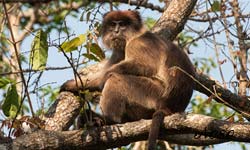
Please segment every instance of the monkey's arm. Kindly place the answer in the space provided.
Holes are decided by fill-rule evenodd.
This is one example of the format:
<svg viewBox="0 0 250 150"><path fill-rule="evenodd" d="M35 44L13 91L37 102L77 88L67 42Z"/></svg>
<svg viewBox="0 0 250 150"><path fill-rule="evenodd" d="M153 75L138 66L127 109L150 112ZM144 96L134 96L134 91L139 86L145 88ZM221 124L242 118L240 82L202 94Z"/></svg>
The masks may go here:
<svg viewBox="0 0 250 150"><path fill-rule="evenodd" d="M157 72L159 68L162 63L161 61L165 51L165 47L159 46L162 44L160 40L153 34L149 32L146 32L140 36L135 38L128 42L125 49L125 60L124 60L110 68L109 72L116 72L116 73L132 75L138 76L151 77L157 74Z"/></svg>
<svg viewBox="0 0 250 150"><path fill-rule="evenodd" d="M103 75L103 71L105 67L106 65L107 67L108 61L106 60L103 61L95 65L90 66L92 67L83 68L81 71L82 74L85 74L81 76L82 84L81 82L78 78L76 81L72 79L67 81L61 86L60 91L70 91L74 93L76 93L80 90L86 89L90 89L92 91L99 91L100 83L101 80Z"/></svg>
<svg viewBox="0 0 250 150"><path fill-rule="evenodd" d="M85 79L82 81L83 83L78 79L79 80L74 80L74 79L66 81L60 88L60 92L65 91L69 91L75 93L80 90L89 89L91 91L99 91L100 89L99 90L100 84L100 82L102 78L100 77L101 78L90 79L92 80Z"/></svg>
<svg viewBox="0 0 250 150"><path fill-rule="evenodd" d="M129 43L126 47L125 52L125 60L122 61L117 64L114 65L110 68L109 69L106 74L112 73L113 72L121 74L133 75L138 76L151 77L157 74L158 69L160 65L160 58L162 54L161 51L165 51L157 47L153 47L147 38L140 37L132 40ZM153 44L157 44L160 42L156 42Z"/></svg>
<svg viewBox="0 0 250 150"><path fill-rule="evenodd" d="M157 73L157 68L152 64L146 64L141 61L130 59L132 60L123 61L113 66L108 70L106 74L115 73L123 74L132 75L138 76L151 77Z"/></svg>
<svg viewBox="0 0 250 150"><path fill-rule="evenodd" d="M103 76L103 78L101 80L100 89L102 89L107 80L111 77L113 73L116 73L126 75L142 76L147 77L154 77L154 76L157 72L157 71L156 67L150 65L144 64L134 60L130 60L128 61L122 61L119 63L115 65L114 65L109 69L107 71Z"/></svg>

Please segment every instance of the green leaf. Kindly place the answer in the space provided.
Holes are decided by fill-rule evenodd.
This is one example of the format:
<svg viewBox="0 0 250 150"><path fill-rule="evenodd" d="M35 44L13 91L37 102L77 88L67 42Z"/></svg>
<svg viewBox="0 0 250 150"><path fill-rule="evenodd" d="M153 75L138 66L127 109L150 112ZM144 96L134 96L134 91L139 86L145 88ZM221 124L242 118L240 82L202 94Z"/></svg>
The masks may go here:
<svg viewBox="0 0 250 150"><path fill-rule="evenodd" d="M217 1L214 1L211 7L211 9L213 12L220 11L220 2L216 0Z"/></svg>
<svg viewBox="0 0 250 150"><path fill-rule="evenodd" d="M10 108L9 112L9 116L10 118L14 118L15 117L18 110L18 106L14 105L11 105Z"/></svg>
<svg viewBox="0 0 250 150"><path fill-rule="evenodd" d="M155 25L156 21L154 18L148 17L145 21L145 23L148 28L149 29L150 29Z"/></svg>
<svg viewBox="0 0 250 150"><path fill-rule="evenodd" d="M18 101L18 96L15 84L12 84L8 89L2 106L3 112L7 117L14 118L15 114L16 116L17 111L20 106L19 99Z"/></svg>
<svg viewBox="0 0 250 150"><path fill-rule="evenodd" d="M86 34L81 34L77 37L76 37L69 41L67 41L63 43L62 42L61 49L65 52L70 52L77 49L77 47L83 44L86 40Z"/></svg>
<svg viewBox="0 0 250 150"><path fill-rule="evenodd" d="M9 84L10 82L11 84L11 80L10 80L6 78L0 78L0 88L2 88Z"/></svg>
<svg viewBox="0 0 250 150"><path fill-rule="evenodd" d="M86 53L82 55L91 60L98 61L99 62L100 61L97 57L92 54L91 54Z"/></svg>
<svg viewBox="0 0 250 150"><path fill-rule="evenodd" d="M104 53L98 44L94 43L90 43L92 44L89 46L90 53L91 52L97 56L100 60L103 60L105 58L105 54Z"/></svg>
<svg viewBox="0 0 250 150"><path fill-rule="evenodd" d="M33 41L30 56L30 60L32 67L32 69L37 70L43 70L46 66L48 54L48 46L47 37L47 33L42 30L39 30L36 35Z"/></svg>

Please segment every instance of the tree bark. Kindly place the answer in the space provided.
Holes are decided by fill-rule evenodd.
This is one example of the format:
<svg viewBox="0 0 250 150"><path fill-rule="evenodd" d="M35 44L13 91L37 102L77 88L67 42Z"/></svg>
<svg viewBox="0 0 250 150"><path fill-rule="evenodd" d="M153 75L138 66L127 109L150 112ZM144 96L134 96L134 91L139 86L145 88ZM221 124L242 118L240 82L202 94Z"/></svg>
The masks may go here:
<svg viewBox="0 0 250 150"><path fill-rule="evenodd" d="M71 93L69 92L61 92L59 96L55 102L49 109L45 116L44 115L43 119L45 122L45 130L56 131L64 131L66 130L72 125L82 106L82 104L78 98Z"/></svg>
<svg viewBox="0 0 250 150"><path fill-rule="evenodd" d="M147 139L148 133L150 129L151 120L140 120L140 121L101 127L84 130L65 131L61 132L51 131L43 131L41 130L28 135L24 135L16 139L13 144L14 149L20 150L37 149L89 149L113 148L123 146L129 144L129 143ZM163 127L161 130L159 139L174 143L185 145L195 145L197 146L215 144L230 141L230 140L244 142L250 142L250 125L245 123L234 123L215 119L207 116L196 114L173 114L173 115L165 117Z"/></svg>

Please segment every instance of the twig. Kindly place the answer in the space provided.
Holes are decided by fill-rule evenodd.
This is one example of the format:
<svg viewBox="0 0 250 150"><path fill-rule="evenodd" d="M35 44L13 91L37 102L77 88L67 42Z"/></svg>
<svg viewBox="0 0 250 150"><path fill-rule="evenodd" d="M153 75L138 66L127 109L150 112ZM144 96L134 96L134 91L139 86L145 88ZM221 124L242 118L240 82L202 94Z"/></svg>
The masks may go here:
<svg viewBox="0 0 250 150"><path fill-rule="evenodd" d="M229 29L228 26L229 28L227 21L227 17L225 12L226 10L226 3L225 5L226 0L222 0L221 3L222 7L221 5L221 13L223 21L224 22L221 22L225 29L225 35L227 40L228 46L229 51L230 55L231 58L228 58L232 64L233 66L234 74L237 75L238 71L236 63L234 58L233 49L233 45L231 41L232 41L229 35L230 35Z"/></svg>
<svg viewBox="0 0 250 150"><path fill-rule="evenodd" d="M26 83L24 75L22 71L22 68L21 63L19 59L17 47L15 40L15 39L12 28L9 17L8 15L6 5L4 0L3 2L3 6L5 14L8 24L11 36L12 42L11 42L13 45L15 52L16 60L18 64L19 70L21 71L20 73L22 81L25 91L25 93L27 97L30 109L33 117L35 116L33 108L30 97L28 90L28 87ZM21 101L21 103L13 120L12 125L13 127L14 121L15 123L16 118L20 111L23 103L24 101L24 97ZM9 136L10 136L12 127L10 128Z"/></svg>
<svg viewBox="0 0 250 150"><path fill-rule="evenodd" d="M23 70L21 64L20 60L19 59L18 52L16 44L18 42L15 42L15 38L13 32L10 22L9 16L8 15L6 5L4 1L3 3L4 11L6 16L6 20L7 19L10 32L12 40L11 44L12 43L13 44L15 51L16 58L18 63L19 70L21 70L20 73L24 87L25 87L25 92L28 98L28 100L32 114L33 117L35 115L33 109L31 102L31 101L28 90L28 86L26 84L25 78L23 73L22 70ZM22 103L21 104L22 106Z"/></svg>
<svg viewBox="0 0 250 150"><path fill-rule="evenodd" d="M217 43L215 42L216 40L215 35L216 34L212 34L213 39L213 43L215 50L216 57L217 63L219 66L219 71L222 81L224 88L226 88L226 84L222 70L221 64L219 58L219 51ZM207 12L207 18L210 19L209 22L209 26L211 27L212 33L213 33L215 32L213 26L212 20L211 20L209 15ZM210 1L207 2L211 5L212 5ZM207 8L207 5L206 6Z"/></svg>
<svg viewBox="0 0 250 150"><path fill-rule="evenodd" d="M8 72L0 73L0 76L4 76L14 74L18 74L22 72L25 73L36 72L45 71L56 70L60 70L69 69L72 67L70 66L66 66L64 67L47 67L43 69L45 70L41 70L27 69L23 69L22 71ZM81 63L78 65L76 66L78 67L83 64L84 64L86 63Z"/></svg>
<svg viewBox="0 0 250 150"><path fill-rule="evenodd" d="M241 67L240 69L239 76L238 81L239 79L239 92L238 90L239 95L244 96L246 96L247 93L246 89L248 84L247 67L248 56L246 46L244 41L246 36L245 35L243 32L243 27L240 21L239 15L240 17L241 15L238 1L236 0L232 0L234 1L230 2L234 16L236 26L238 41L238 43L240 50L239 62Z"/></svg>

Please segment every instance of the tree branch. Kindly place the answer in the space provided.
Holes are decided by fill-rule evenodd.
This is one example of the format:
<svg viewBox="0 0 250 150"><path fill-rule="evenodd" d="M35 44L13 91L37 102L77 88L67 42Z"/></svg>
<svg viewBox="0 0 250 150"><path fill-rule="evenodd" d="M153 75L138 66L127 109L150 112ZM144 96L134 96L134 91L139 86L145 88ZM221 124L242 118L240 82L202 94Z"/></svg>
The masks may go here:
<svg viewBox="0 0 250 150"><path fill-rule="evenodd" d="M141 4L140 2L141 0L137 1L139 0L112 0L114 1L127 4L136 6L141 7L147 8L152 10L156 10L160 12L162 12L165 10L159 6L155 5L152 3L148 2L148 0L142 0L142 2ZM102 2L102 3L106 2L110 2L110 0L94 0L92 1Z"/></svg>
<svg viewBox="0 0 250 150"><path fill-rule="evenodd" d="M140 4L137 0L115 0L115 2L126 3L126 4L138 6L146 8L153 10L158 10L156 11L162 12L165 10L159 6L157 6L153 4L146 1L144 1ZM34 0L0 0L0 2L11 3L19 3L17 2L24 3L48 3L53 1L55 0L38 0L40 1ZM110 2L110 0L85 0L84 3L85 5L91 2L99 2L101 3Z"/></svg>
<svg viewBox="0 0 250 150"><path fill-rule="evenodd" d="M196 78L198 81L200 83L204 86L209 89L209 91L200 85L200 84L196 83L195 90L196 90L207 95L209 97L213 95L214 100L215 100L220 103L222 103L236 111L241 114L247 119L249 119L250 117L250 101L245 97L241 97L238 95L233 93L229 90L224 88L218 84L217 85L216 81L208 79L205 75L199 74L198 75L197 73ZM209 92L212 91L213 93Z"/></svg>
<svg viewBox="0 0 250 150"><path fill-rule="evenodd" d="M126 145L132 142L142 140L146 140L150 129L151 120L140 120L140 121L101 127L97 128L93 128L86 130L79 130L59 132L51 131L38 131L28 135L24 135L14 140L13 144L14 148L16 147L26 149L93 149L112 148ZM250 124L242 123L234 123L226 121L218 120L207 116L195 114L175 114L170 116L165 117L164 122L164 128L161 129L160 139L179 144L184 145L202 145L215 144L229 141L231 140L243 142L250 142ZM212 139L207 136L211 136L215 138L220 138L225 140ZM180 135L180 133L185 135Z"/></svg>
<svg viewBox="0 0 250 150"><path fill-rule="evenodd" d="M49 109L47 113L43 118L43 119L45 122L45 130L56 131L64 131L68 129L73 123L76 117L79 113L82 106L82 104L78 98L71 93L69 92L61 92L59 96L55 102Z"/></svg>
<svg viewBox="0 0 250 150"><path fill-rule="evenodd" d="M161 36L166 39L171 40L175 39L176 36L182 31L189 16L191 14L194 7L197 1L197 0L173 0L169 5L166 11L164 11L162 15L154 27L153 26L152 32L153 32Z"/></svg>
<svg viewBox="0 0 250 150"><path fill-rule="evenodd" d="M37 19L35 13L37 12L38 8L38 6L35 6L35 8L29 9L24 12L18 14L18 17L17 17L20 23L22 17L28 17L29 19L28 23L27 24L24 28L25 30L22 31L21 34L18 35L17 40L18 41L22 41L31 31L32 30L35 23Z"/></svg>

